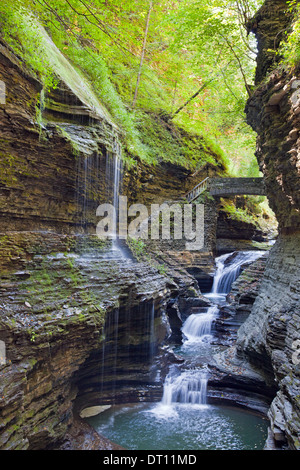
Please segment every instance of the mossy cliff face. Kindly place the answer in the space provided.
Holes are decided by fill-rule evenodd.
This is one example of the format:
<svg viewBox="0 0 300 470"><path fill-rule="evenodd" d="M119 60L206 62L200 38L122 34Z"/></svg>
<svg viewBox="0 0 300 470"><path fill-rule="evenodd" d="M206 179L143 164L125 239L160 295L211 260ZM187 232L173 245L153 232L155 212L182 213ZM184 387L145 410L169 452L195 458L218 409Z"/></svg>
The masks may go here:
<svg viewBox="0 0 300 470"><path fill-rule="evenodd" d="M264 174L269 202L276 215L279 225L279 237L268 258L258 297L253 306L251 314L238 333L237 348L238 357L246 359L270 379L274 376L278 391L269 411L271 426L271 442L280 445L284 444L293 449L299 449L299 426L300 418L299 395L299 367L297 357L297 345L300 338L299 300L300 233L299 148L299 132L300 128L298 99L300 79L299 70L287 71L277 67L269 45L277 47L284 31L288 27L290 18L286 12L286 1L266 1L253 20L251 27L258 38L259 49L256 82L258 86L249 100L246 108L248 121L258 134L257 143L257 157L260 167Z"/></svg>
<svg viewBox="0 0 300 470"><path fill-rule="evenodd" d="M70 431L74 423L74 400L78 413L84 407L106 402L100 391L104 385L109 400L136 401L149 398L155 389L160 390L162 383L153 381L150 371L151 360L159 353L159 349L169 334L169 327L165 314L171 291L176 292L176 285L171 287L166 277L147 264L108 259L108 249L95 237L60 235L25 232L7 232L0 251L7 254L7 246L11 254L1 271L1 309L0 332L6 347L6 362L1 365L0 400L1 425L0 449L48 449L66 445L66 433ZM118 348L118 371L114 371L115 348ZM133 387L122 388L122 383L130 383L131 376L135 377ZM101 381L101 366L104 362L106 367ZM72 441L69 446L74 449ZM111 319L117 319L114 324Z"/></svg>
<svg viewBox="0 0 300 470"><path fill-rule="evenodd" d="M252 96L248 101L246 108L248 122L258 134L256 155L260 168L264 175L269 202L276 215L281 233L296 231L300 229L300 218L299 209L300 205L299 166L298 162L299 148L299 104L298 99L300 86L298 69L290 71L283 67L277 68L273 57L286 29L288 29L291 17L287 10L286 1L279 0L275 2L266 1L254 19L253 31L258 39L259 52L257 60L257 70L256 77L257 87Z"/></svg>
<svg viewBox="0 0 300 470"><path fill-rule="evenodd" d="M275 70L270 76L267 83L258 88L248 102L247 109L248 122L258 132L257 149L256 153L260 167L264 174L269 202L276 215L281 233L289 233L300 229L300 217L299 213L300 199L298 153L299 155L299 105L298 101L299 87L299 71L296 70L290 73Z"/></svg>
<svg viewBox="0 0 300 470"><path fill-rule="evenodd" d="M0 137L1 155L0 198L1 204L1 231L12 230L54 230L58 232L79 232L83 214L83 198L89 210L85 217L88 226L95 223L95 213L97 206L102 200L98 201L95 194L100 193L105 197L105 178L106 158L108 153L114 154L114 145L119 136L115 126L98 115L93 115L91 110L75 96L71 89L60 80L56 94L62 90L66 101L60 103L60 112L47 108L47 99L44 95L41 84L27 71L24 65L5 44L1 44L0 57L0 78L6 85L6 102L0 107L1 133ZM90 175L89 193L85 194L86 188L85 182L87 175Z"/></svg>
<svg viewBox="0 0 300 470"><path fill-rule="evenodd" d="M57 88L50 90L43 90L42 84L26 69L26 65L13 53L5 43L0 43L0 78L6 85L6 103L0 106L0 171L1 230L52 230L62 233L76 233L84 227L86 231L93 232L97 223L96 210L99 204L111 201L113 190L108 184L109 159L113 160L120 152L123 135L119 128L93 102L89 103L82 94L76 95L76 91L80 84L75 83L70 64L67 73L58 78ZM123 194L128 195L129 203L137 202L147 204L180 198L204 176L224 171L222 163L216 161L218 157L203 149L201 138L190 149L188 135L171 124L163 126L164 121L157 116L151 116L152 128L163 128L162 138L168 139L168 144L162 146L162 155L159 154L159 138L154 147L154 156L155 165L136 159L136 164L128 168L124 167ZM177 156L183 155L185 164L189 153L193 154L194 161L207 158L210 162L196 178L190 177L193 171L182 164L175 163ZM149 128L148 138L151 142L151 132ZM164 161L169 152L170 160ZM111 185L114 180L111 173Z"/></svg>
<svg viewBox="0 0 300 470"><path fill-rule="evenodd" d="M170 324L166 315L170 302L177 318L179 314L177 300L197 295L194 278L176 268L167 277L146 261L128 263L121 258L113 259L111 248L95 237L96 207L112 195L111 159L117 156L122 135L115 125L91 108L61 79L57 88L43 97L41 84L4 43L0 46L0 76L7 86L6 104L0 106L1 135L0 218L0 338L6 345L6 362L0 366L0 449L15 449L86 448L112 448L112 444L95 437L90 430L88 440L83 439L87 432L76 417L83 407L109 401L146 400L161 392L163 377L152 376L150 360L159 361L162 371L166 353L161 348L170 333ZM126 180L140 188L135 197L138 202L141 193L149 203L153 197L153 190L164 180L162 196L168 198L175 194L176 183L184 194L183 180L186 170L175 165L157 165L153 173L153 187L149 191L144 187L152 166L139 163L125 177L124 188L130 193ZM116 362L116 344L118 344L118 370L113 369ZM171 184L166 183L172 174Z"/></svg>

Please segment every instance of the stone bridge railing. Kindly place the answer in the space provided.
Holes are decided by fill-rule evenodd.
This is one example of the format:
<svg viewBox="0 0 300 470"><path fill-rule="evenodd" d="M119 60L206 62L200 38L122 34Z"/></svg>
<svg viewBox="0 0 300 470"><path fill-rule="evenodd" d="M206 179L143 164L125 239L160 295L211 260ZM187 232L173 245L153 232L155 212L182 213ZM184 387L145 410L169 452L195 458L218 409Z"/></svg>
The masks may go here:
<svg viewBox="0 0 300 470"><path fill-rule="evenodd" d="M249 178L242 177L233 178L225 177L223 178L207 178L202 181L186 194L187 201L191 202L198 197L206 190L213 196L220 197L229 197L237 195L266 195L266 191L263 177Z"/></svg>

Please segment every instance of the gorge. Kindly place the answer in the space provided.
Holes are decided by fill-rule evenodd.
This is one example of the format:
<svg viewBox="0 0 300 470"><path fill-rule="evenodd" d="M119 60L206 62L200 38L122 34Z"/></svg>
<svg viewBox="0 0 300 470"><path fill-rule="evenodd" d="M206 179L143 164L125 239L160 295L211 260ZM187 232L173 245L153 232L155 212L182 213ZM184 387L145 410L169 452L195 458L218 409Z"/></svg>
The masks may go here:
<svg viewBox="0 0 300 470"><path fill-rule="evenodd" d="M229 399L236 404L239 400L237 391L229 392L228 388L222 388L222 399L207 389L211 386L208 358L227 348L220 340L218 330L214 331L213 324L217 322L220 314L219 303L226 303L226 291L231 291L231 285L238 276L236 265L249 263L249 258L261 258L265 252L240 252L224 256L233 258L232 264L225 266L222 255L218 261L222 275L215 277L215 284L209 297L214 298L214 305L207 307L194 307L193 312L188 315L182 326L183 341L181 346L175 349L177 358L181 357L177 364L172 364L165 379L161 401L155 404L151 403L108 406L100 415L88 420L98 432L123 445L127 448L140 450L147 449L161 449L161 438L165 449L179 450L183 449L230 450L262 449L266 435L267 423L258 415L224 406L224 402ZM250 400L248 395L246 408L261 411L259 401Z"/></svg>
<svg viewBox="0 0 300 470"><path fill-rule="evenodd" d="M299 67L283 67L274 53L294 20L284 0L266 0L247 24L248 32L256 36L258 48L255 86L247 100L245 111L248 123L257 134L256 154L269 205L275 214L278 227L268 222L260 226L252 220L230 217L230 203L234 204L235 212L245 214L243 195L227 199L204 192L194 203L204 205L204 244L200 250L185 250L185 239L99 239L96 234L99 204L111 204L118 210L119 195L127 196L129 204L177 203L184 208L188 192L206 178L228 178L228 169L222 155L201 136L174 123L163 109L149 110L138 119L143 145L170 156L153 161L143 159L129 139L130 129L121 123L97 94L89 76L56 45L50 34L51 26L30 20L47 65L51 64L54 82L47 87L3 32L0 39L0 79L6 86L6 96L0 107L0 418L0 450L111 450L136 449L135 435L140 433L142 449L173 449L172 431L180 449L263 449L300 450L299 365L298 356L300 340L299 295L300 222L299 213ZM198 154L197 167L189 167L185 160ZM186 432L191 422L195 429L192 439ZM156 433L162 437L158 443L152 440ZM117 422L120 430L110 427L111 422ZM142 427L138 420L141 415L146 420ZM134 436L126 436L128 425ZM244 426L249 432L236 431Z"/></svg>

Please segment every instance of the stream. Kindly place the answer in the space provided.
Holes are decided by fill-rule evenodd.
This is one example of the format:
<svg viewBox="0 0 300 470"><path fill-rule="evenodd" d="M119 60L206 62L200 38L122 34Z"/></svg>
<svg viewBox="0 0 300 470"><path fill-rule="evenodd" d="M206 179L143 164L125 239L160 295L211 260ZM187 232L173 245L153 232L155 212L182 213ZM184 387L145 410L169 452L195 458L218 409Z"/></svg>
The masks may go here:
<svg viewBox="0 0 300 470"><path fill-rule="evenodd" d="M243 265L248 264L262 256L264 252L254 251L224 254L216 259L216 272L211 292L204 295L211 300L211 306L207 308L199 308L199 313L189 314L182 327L182 345L174 350L177 356L184 358L184 365L171 364L165 381L161 401L157 403L146 403L115 405L96 416L88 418L88 422L103 436L129 450L256 450L263 449L267 436L268 422L260 416L237 407L209 404L207 400L207 386L208 374L205 359L218 352L221 346L214 344L213 323L219 312L219 306L226 304L226 295L230 292L231 286L240 273Z"/></svg>

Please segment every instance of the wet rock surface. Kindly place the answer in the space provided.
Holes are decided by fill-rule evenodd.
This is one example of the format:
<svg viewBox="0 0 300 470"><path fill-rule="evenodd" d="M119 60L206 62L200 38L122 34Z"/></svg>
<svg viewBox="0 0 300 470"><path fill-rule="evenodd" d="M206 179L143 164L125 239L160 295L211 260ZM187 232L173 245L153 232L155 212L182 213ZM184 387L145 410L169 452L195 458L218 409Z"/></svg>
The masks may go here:
<svg viewBox="0 0 300 470"><path fill-rule="evenodd" d="M266 417L273 398L276 392L276 384L262 373L260 369L252 366L246 359L242 359L237 356L235 344L221 353L214 355L209 364L208 399L211 403L224 403L242 407L259 413Z"/></svg>
<svg viewBox="0 0 300 470"><path fill-rule="evenodd" d="M149 263L123 260L122 256L107 258L108 248L93 238L83 238L75 235L79 230L88 231L95 226L96 190L104 196L106 185L103 168L108 152L114 153L116 139L121 138L114 126L90 114L80 101L61 83L55 95L46 97L47 124L38 123L36 108L42 88L40 83L1 42L0 74L3 80L11 83L6 106L0 109L2 148L0 190L1 213L0 256L1 278L0 328L1 338L6 344L6 363L0 365L0 449L112 449L115 445L96 436L88 426L80 421L77 414L86 407L106 403L113 398L114 402L153 400L161 395L165 366L177 360L168 347L169 338L178 343L184 315L206 304L197 287L205 284L208 290L214 270L214 253L223 250L229 252L237 248L239 237L233 242L228 237L228 226L220 224L219 247L215 239L216 220L214 211L207 244L201 255L159 247L154 256L165 263L163 273ZM271 429L269 442L299 450L300 429L298 344L299 338L299 241L299 169L297 157L299 152L299 69L291 73L275 70L261 83L274 64L273 50L289 22L284 12L286 1L267 1L249 27L259 38L259 51L256 81L258 85L247 105L248 121L258 133L257 158L264 175L269 201L278 218L280 235L265 264L244 272L244 277L236 283L216 327L224 344L231 347L210 362L209 396L213 400L235 403L269 415ZM175 165L159 165L154 169L142 164L124 175L124 188L134 201L149 203L160 193L160 202L178 198L195 185L195 177L187 181L188 172ZM88 198L82 185L85 169L84 162L88 163L91 180L101 169L97 186L91 182ZM78 213L76 194L81 194L88 210ZM209 176L213 176L216 170L208 168ZM243 227L248 236L252 228ZM262 234L251 233L252 239Z"/></svg>
<svg viewBox="0 0 300 470"><path fill-rule="evenodd" d="M164 368L172 355L165 346L170 333L170 324L166 314L169 301L185 306L189 302L187 293L195 281L187 275L180 286L168 276L160 274L155 267L126 258L93 236L63 236L34 232L13 233L6 233L0 251L5 254L1 274L1 314L0 327L1 337L6 345L6 363L0 366L1 378L1 396L0 405L1 421L0 440L2 449L48 449L62 445L69 448L84 448L93 432L85 434L86 425L80 428L79 418L74 419L84 407L111 402L133 402L157 399L161 395ZM18 257L10 248L18 246ZM92 439L91 446L100 445L99 441ZM157 375L158 369L162 375Z"/></svg>
<svg viewBox="0 0 300 470"><path fill-rule="evenodd" d="M281 0L274 2L267 0L255 16L248 28L257 36L259 53L257 59L256 88L246 107L247 118L248 122L258 134L256 155L265 179L265 183L269 201L279 223L279 236L268 257L264 276L250 315L238 332L236 348L238 356L246 359L268 377L274 377L278 391L271 405L269 413L271 431L268 442L273 440L273 444L278 447L283 444L292 449L299 449L299 368L297 359L299 335L299 269L300 263L299 242L300 210L299 193L299 119L298 106L299 70L296 66L293 70L278 68L274 51L278 46L285 30L289 27L291 16L286 9L286 3Z"/></svg>
<svg viewBox="0 0 300 470"><path fill-rule="evenodd" d="M272 429L279 429L285 437L285 441L293 448L298 448L299 414L298 392L299 388L299 375L297 355L297 342L299 338L299 316L298 312L299 298L299 233L287 236L281 236L271 251L267 263L264 277L262 281L258 296L253 306L251 314L238 332L237 345L237 350L240 357L248 357L251 362L262 370L269 376L273 374L279 390L271 406L269 415Z"/></svg>

